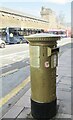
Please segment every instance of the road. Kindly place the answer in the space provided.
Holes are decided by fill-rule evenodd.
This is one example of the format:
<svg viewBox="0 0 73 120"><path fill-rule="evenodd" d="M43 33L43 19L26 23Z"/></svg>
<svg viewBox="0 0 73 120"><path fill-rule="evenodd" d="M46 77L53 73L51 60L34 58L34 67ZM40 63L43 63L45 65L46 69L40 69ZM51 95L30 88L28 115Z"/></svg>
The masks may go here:
<svg viewBox="0 0 73 120"><path fill-rule="evenodd" d="M9 91L9 90L11 91L15 86L19 84L19 82L20 82L24 80L26 76L24 75L22 75L22 73L25 74L23 71L26 67L26 71L24 72L28 73L29 76L29 71L27 69L29 65L29 45L27 44L19 44L15 45L10 45L6 46L6 47L5 49L1 49L0 53L0 55L2 51L3 55L0 56L1 61L2 59L2 64L0 68L0 77L3 85L2 92L2 97L4 97ZM22 76L21 78L19 77Z"/></svg>
<svg viewBox="0 0 73 120"><path fill-rule="evenodd" d="M6 45L6 48L2 49L0 49L0 99L2 99L7 102L3 102L0 106L0 109L2 106L2 110L3 114L14 104L15 104L16 101L28 90L30 86L30 82L28 81L27 80L28 84L27 85L24 83L24 85L21 84L24 82L25 82L25 81L29 76L30 72L29 61L29 44L16 44L12 45ZM13 93L10 92L14 91L13 92ZM8 94L8 98L7 96ZM0 110L1 112L1 108ZM10 104L10 107L9 106Z"/></svg>
<svg viewBox="0 0 73 120"><path fill-rule="evenodd" d="M16 44L12 45L6 45L6 48L2 49L0 49L0 59L1 63L0 61L0 67L6 66L11 64L25 59L25 58L29 58L29 45L27 44Z"/></svg>

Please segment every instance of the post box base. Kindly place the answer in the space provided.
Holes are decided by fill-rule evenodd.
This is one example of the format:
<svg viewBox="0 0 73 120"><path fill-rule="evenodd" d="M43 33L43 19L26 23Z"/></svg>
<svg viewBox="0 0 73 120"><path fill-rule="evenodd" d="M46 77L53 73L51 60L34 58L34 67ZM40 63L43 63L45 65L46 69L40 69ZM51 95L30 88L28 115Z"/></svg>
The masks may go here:
<svg viewBox="0 0 73 120"><path fill-rule="evenodd" d="M57 100L56 99L53 101L49 103L40 103L36 102L31 99L31 113L34 118L38 119L42 118L43 120L43 118L50 119L56 115L57 109L57 101L56 103Z"/></svg>

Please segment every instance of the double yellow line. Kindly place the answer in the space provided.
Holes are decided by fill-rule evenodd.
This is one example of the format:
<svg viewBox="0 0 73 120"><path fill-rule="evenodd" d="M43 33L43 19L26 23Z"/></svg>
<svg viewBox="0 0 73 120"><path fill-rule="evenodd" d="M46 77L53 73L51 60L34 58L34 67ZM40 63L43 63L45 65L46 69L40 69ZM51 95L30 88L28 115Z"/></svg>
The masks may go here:
<svg viewBox="0 0 73 120"><path fill-rule="evenodd" d="M19 85L8 94L4 97L0 99L0 107L2 107L5 103L9 102L7 101L9 100L14 96L24 87L26 87L24 86L30 82L30 77L29 77L26 79Z"/></svg>

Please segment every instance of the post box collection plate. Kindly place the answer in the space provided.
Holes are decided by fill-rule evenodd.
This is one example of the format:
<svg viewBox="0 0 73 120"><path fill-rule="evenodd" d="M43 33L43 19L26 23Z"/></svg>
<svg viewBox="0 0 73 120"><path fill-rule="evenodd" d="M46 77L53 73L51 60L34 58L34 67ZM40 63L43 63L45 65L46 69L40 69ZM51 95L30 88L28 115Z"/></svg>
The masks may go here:
<svg viewBox="0 0 73 120"><path fill-rule="evenodd" d="M40 47L38 46L30 46L30 57L31 55L30 60L30 65L33 67L39 68L40 66Z"/></svg>

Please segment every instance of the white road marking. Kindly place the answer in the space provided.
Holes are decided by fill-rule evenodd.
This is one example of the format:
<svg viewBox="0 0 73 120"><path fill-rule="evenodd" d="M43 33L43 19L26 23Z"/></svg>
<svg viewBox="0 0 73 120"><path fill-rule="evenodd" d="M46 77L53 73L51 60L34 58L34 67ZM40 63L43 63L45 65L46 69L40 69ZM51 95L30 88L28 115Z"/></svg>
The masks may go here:
<svg viewBox="0 0 73 120"><path fill-rule="evenodd" d="M0 69L2 69L3 71L3 69L11 67L13 65L7 64L5 64L5 66L1 68Z"/></svg>
<svg viewBox="0 0 73 120"><path fill-rule="evenodd" d="M27 50L25 51L19 52L11 54L4 55L0 56L0 58L1 62L0 63L3 63L1 64L0 65L0 67L6 66L10 67L7 65L12 64L16 62L20 61L26 58L29 58L29 50Z"/></svg>
<svg viewBox="0 0 73 120"><path fill-rule="evenodd" d="M4 77L5 76L13 73L18 71L18 69L14 69L14 70L9 71L0 75L0 77Z"/></svg>
<svg viewBox="0 0 73 120"><path fill-rule="evenodd" d="M19 52L6 55L4 55L0 56L0 58L3 58L8 57L8 58L12 56L18 55L23 53L26 54L24 53L29 53L29 50L24 51L20 52Z"/></svg>

